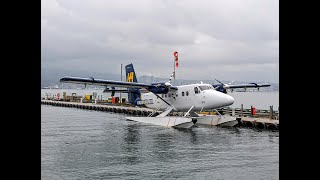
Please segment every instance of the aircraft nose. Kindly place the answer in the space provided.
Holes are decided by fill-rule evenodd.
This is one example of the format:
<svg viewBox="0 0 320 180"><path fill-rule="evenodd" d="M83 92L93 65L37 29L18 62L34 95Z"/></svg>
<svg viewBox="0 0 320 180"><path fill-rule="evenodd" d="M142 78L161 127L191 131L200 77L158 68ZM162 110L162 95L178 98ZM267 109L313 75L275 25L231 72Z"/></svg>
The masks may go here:
<svg viewBox="0 0 320 180"><path fill-rule="evenodd" d="M212 107L209 108L218 108L232 105L235 101L235 99L231 96L227 94L217 91L212 91L213 96L211 97L213 97L211 103L212 101Z"/></svg>
<svg viewBox="0 0 320 180"><path fill-rule="evenodd" d="M227 98L226 96L226 102L227 106L230 105L232 105L234 102L235 101L233 97L229 95L226 94Z"/></svg>

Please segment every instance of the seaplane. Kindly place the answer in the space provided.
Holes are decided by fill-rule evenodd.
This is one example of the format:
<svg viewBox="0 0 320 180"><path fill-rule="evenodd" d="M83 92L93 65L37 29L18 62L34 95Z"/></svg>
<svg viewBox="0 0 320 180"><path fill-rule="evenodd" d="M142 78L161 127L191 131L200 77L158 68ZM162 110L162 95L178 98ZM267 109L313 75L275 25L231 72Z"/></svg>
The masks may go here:
<svg viewBox="0 0 320 180"><path fill-rule="evenodd" d="M116 90L115 87L123 88L127 88L128 98L133 104L139 105L143 105L154 110L154 112L159 111L164 111L153 118L153 112L147 117L125 117L129 120L175 128L190 128L195 124L203 124L217 126L235 126L238 122L235 117L231 116L222 115L215 109L232 105L235 101L233 97L227 94L215 90L211 84L202 83L176 86L172 85L171 81L175 73L175 69L167 82L143 83L138 82L134 71L132 63L125 67L127 72L126 77L126 81L119 81L90 78L74 77L64 77L60 79L60 83L68 83L89 85L104 86L106 91L120 92L124 92L124 90ZM218 115L207 115L196 113L204 110L215 110ZM177 116L168 116L169 113L174 111L179 112L185 112L183 117ZM147 93L141 94L140 90L146 90ZM108 89L109 85L112 89Z"/></svg>

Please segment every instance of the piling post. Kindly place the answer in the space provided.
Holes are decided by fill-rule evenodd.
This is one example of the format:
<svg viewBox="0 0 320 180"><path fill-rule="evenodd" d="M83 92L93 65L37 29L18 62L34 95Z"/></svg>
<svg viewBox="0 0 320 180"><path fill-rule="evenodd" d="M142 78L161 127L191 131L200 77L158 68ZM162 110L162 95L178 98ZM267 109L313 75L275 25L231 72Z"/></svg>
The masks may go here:
<svg viewBox="0 0 320 180"><path fill-rule="evenodd" d="M240 113L242 118L243 114L243 104L241 104L241 112Z"/></svg>
<svg viewBox="0 0 320 180"><path fill-rule="evenodd" d="M273 106L270 106L270 119L274 118L273 117Z"/></svg>
<svg viewBox="0 0 320 180"><path fill-rule="evenodd" d="M121 82L122 80L122 68L123 70L122 65L121 63L121 68L120 72L121 70L120 77ZM122 95L120 91L120 99L122 99ZM101 96L102 96L102 95L101 94Z"/></svg>

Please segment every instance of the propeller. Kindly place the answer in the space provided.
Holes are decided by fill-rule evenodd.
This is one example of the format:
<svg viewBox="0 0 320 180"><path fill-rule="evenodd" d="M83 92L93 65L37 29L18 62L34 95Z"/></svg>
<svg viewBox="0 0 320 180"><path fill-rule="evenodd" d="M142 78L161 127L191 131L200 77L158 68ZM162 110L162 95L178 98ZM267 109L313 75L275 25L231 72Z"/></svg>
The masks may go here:
<svg viewBox="0 0 320 180"><path fill-rule="evenodd" d="M221 85L215 87L215 90L225 93L227 93L226 88L230 85L226 84L225 84L218 80L214 78L215 80L221 84Z"/></svg>
<svg viewBox="0 0 320 180"><path fill-rule="evenodd" d="M112 91L111 94L112 98L115 94L115 91ZM115 87L111 87L112 90L115 90Z"/></svg>
<svg viewBox="0 0 320 180"><path fill-rule="evenodd" d="M111 95L112 96L116 95L115 94L115 87L113 86L111 86ZM105 88L103 91L104 92L110 92L109 90L110 90L106 85Z"/></svg>

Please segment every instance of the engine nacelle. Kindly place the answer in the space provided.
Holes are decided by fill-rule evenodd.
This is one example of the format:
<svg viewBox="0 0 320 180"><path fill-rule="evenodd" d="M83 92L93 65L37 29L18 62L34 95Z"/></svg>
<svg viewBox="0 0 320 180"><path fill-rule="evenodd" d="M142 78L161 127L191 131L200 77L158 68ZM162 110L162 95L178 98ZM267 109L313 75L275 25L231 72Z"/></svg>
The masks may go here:
<svg viewBox="0 0 320 180"><path fill-rule="evenodd" d="M227 93L226 89L222 86L224 85L215 85L215 90L219 91L220 92Z"/></svg>
<svg viewBox="0 0 320 180"><path fill-rule="evenodd" d="M156 94L167 94L169 92L169 88L167 87L151 87L153 88L148 88L148 90Z"/></svg>

